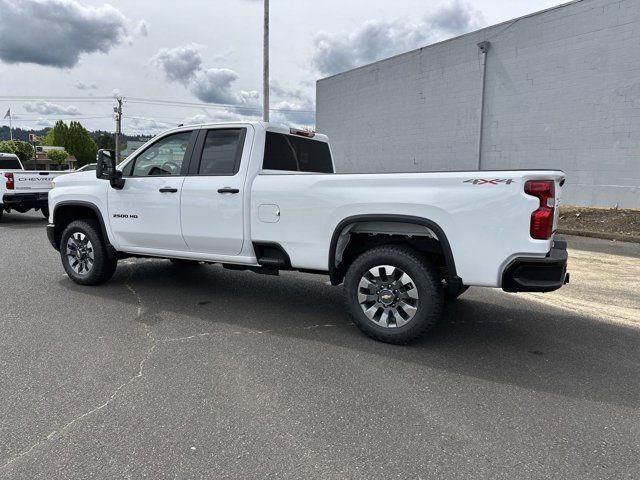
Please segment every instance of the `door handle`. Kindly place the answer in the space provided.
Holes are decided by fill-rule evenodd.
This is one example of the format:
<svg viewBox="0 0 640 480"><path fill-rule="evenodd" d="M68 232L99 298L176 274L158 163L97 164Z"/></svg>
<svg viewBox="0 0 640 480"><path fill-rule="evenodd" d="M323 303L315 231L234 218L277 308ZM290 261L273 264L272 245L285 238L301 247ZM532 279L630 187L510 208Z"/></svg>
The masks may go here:
<svg viewBox="0 0 640 480"><path fill-rule="evenodd" d="M178 190L177 188L169 187L164 187L159 189L159 192L164 193L174 193L178 192Z"/></svg>
<svg viewBox="0 0 640 480"><path fill-rule="evenodd" d="M235 194L239 193L239 189L235 188L226 187L224 188L217 189L218 193L224 194L222 193L230 193Z"/></svg>

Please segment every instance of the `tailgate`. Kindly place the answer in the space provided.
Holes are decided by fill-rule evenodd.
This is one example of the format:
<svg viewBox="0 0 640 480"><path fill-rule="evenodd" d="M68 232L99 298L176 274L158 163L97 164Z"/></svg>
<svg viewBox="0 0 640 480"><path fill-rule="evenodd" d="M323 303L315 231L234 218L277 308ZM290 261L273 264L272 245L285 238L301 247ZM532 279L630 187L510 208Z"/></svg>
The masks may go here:
<svg viewBox="0 0 640 480"><path fill-rule="evenodd" d="M42 172L18 172L14 173L14 183L15 185L14 190L17 192L48 192L51 188L51 181L60 174L56 172L48 172L44 171Z"/></svg>

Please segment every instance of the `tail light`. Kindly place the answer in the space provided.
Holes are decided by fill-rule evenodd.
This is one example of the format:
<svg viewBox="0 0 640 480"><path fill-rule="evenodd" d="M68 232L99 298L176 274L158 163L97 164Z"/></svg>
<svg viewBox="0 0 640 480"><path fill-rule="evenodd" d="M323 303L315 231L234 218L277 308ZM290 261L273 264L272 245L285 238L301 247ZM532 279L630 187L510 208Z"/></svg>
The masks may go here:
<svg viewBox="0 0 640 480"><path fill-rule="evenodd" d="M539 199L539 208L531 214L530 232L531 238L545 240L550 238L553 232L553 227L555 208L555 184L553 180L535 180L525 182L525 193Z"/></svg>
<svg viewBox="0 0 640 480"><path fill-rule="evenodd" d="M6 189L10 190L14 190L15 188L14 175L13 173L5 173L4 175L6 178Z"/></svg>

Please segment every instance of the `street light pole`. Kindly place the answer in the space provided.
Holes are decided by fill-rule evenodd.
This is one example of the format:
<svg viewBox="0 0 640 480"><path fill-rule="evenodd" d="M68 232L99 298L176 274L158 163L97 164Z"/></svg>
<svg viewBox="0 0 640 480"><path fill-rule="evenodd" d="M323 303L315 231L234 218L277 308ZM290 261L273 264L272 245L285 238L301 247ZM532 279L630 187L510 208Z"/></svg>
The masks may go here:
<svg viewBox="0 0 640 480"><path fill-rule="evenodd" d="M268 123L269 119L269 0L264 0L264 27L263 50L263 120Z"/></svg>

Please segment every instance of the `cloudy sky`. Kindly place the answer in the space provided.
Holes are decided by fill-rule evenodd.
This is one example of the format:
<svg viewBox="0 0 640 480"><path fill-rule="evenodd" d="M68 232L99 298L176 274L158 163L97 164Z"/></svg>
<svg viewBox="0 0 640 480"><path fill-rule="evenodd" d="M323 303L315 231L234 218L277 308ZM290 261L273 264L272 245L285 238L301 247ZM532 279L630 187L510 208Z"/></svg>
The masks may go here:
<svg viewBox="0 0 640 480"><path fill-rule="evenodd" d="M0 114L11 108L14 126L42 128L59 119L80 121L90 129L113 129L113 96L116 92L125 98L123 128L126 133L155 133L180 123L230 120L260 116L262 85L262 0L109 0L0 0ZM562 3L556 0L324 0L271 0L271 120L313 127L316 80L370 62Z"/></svg>

